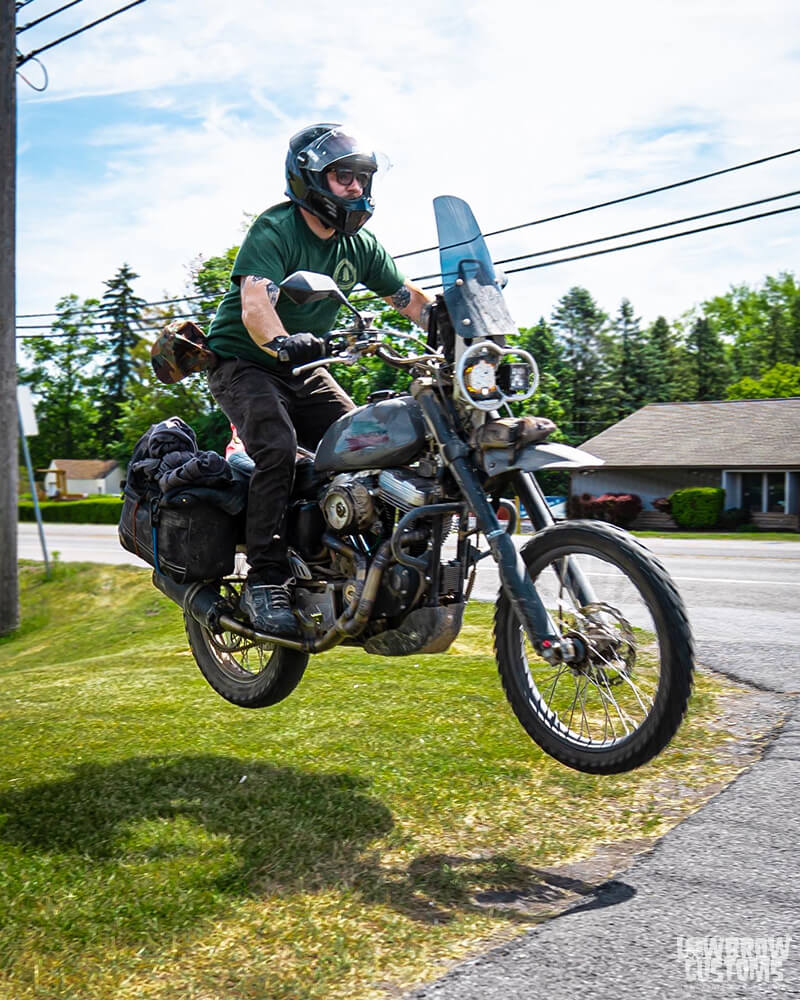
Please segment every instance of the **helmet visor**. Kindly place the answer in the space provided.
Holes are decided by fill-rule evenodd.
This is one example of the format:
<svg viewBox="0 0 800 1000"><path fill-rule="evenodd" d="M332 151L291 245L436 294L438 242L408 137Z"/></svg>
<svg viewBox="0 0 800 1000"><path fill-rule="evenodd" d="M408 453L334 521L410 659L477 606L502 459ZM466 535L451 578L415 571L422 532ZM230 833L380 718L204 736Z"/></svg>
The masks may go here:
<svg viewBox="0 0 800 1000"><path fill-rule="evenodd" d="M358 163L362 168L374 171L378 169L378 160L374 151L354 137L339 129L332 129L307 146L301 155L304 161L300 165L307 169L323 173L334 164L346 158Z"/></svg>

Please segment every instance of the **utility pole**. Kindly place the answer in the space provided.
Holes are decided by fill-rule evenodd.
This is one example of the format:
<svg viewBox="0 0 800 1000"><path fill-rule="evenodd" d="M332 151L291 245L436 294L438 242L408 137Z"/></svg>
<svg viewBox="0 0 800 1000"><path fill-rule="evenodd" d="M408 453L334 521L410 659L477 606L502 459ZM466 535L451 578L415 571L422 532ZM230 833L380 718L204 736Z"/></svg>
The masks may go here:
<svg viewBox="0 0 800 1000"><path fill-rule="evenodd" d="M15 217L16 195L16 11L15 0L0 0L0 635L8 634L17 628L19 619L18 574L17 570L18 430L16 386L15 317Z"/></svg>

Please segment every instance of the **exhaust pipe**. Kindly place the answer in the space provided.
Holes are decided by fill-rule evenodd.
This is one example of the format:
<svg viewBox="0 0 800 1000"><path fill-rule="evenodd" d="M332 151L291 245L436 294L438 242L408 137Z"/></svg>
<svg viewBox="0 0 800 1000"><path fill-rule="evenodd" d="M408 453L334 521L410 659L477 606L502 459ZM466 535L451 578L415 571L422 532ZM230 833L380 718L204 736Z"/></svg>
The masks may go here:
<svg viewBox="0 0 800 1000"><path fill-rule="evenodd" d="M212 628L216 625L220 615L226 608L217 590L204 583L196 583L181 584L154 570L152 580L155 587L173 601L201 625Z"/></svg>
<svg viewBox="0 0 800 1000"><path fill-rule="evenodd" d="M216 589L202 582L184 584L178 583L163 574L154 571L152 577L153 585L201 625L212 630L223 630L232 632L252 641L268 641L273 644L305 652L308 648L306 643L258 632L248 625L237 620L229 614L229 606Z"/></svg>

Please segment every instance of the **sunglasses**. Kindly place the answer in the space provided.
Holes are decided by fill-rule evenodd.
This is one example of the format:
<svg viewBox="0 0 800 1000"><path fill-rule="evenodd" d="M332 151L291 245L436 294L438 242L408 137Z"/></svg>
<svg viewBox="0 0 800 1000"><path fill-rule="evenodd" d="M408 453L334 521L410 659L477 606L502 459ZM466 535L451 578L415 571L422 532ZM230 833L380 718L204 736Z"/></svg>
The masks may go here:
<svg viewBox="0 0 800 1000"><path fill-rule="evenodd" d="M357 171L351 168L345 167L334 167L332 169L338 183L344 186L349 186L355 179L364 191L369 184L372 174L370 171Z"/></svg>

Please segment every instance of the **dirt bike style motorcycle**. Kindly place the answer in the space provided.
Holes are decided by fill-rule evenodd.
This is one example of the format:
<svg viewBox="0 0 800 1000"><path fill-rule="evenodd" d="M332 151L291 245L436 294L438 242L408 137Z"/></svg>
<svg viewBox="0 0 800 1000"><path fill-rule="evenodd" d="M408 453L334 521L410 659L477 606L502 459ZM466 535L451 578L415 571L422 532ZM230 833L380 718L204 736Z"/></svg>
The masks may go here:
<svg viewBox="0 0 800 1000"><path fill-rule="evenodd" d="M253 708L275 704L293 692L311 656L342 643L360 646L373 655L396 656L446 651L459 632L479 561L490 556L496 563L500 585L494 624L495 653L503 688L520 723L545 752L571 768L598 774L622 773L646 762L668 745L684 716L692 683L693 645L684 605L666 571L643 545L621 529L591 520L555 523L534 474L540 470L581 468L599 463L583 451L545 440L553 425L533 417L500 417L500 408L533 395L538 377L533 357L506 343L519 333L507 310L500 280L468 204L450 196L434 199L444 291L439 301L439 333L416 354L408 354L408 334L400 351L393 333L372 327L372 317L353 308L329 277L299 271L282 282L281 292L299 304L333 296L351 311L353 326L331 338L332 355L296 369L294 373L330 363L353 364L370 355L413 376L407 394L382 391L329 427L315 453L298 461L289 514L290 557L296 579L295 602L301 638L278 638L255 631L237 608L245 576L235 568L232 536L224 574L215 569L179 582L155 560L154 585L183 608L189 643L199 668L215 691L235 705ZM519 552L513 538L518 508L510 498L517 497L535 532Z"/></svg>

